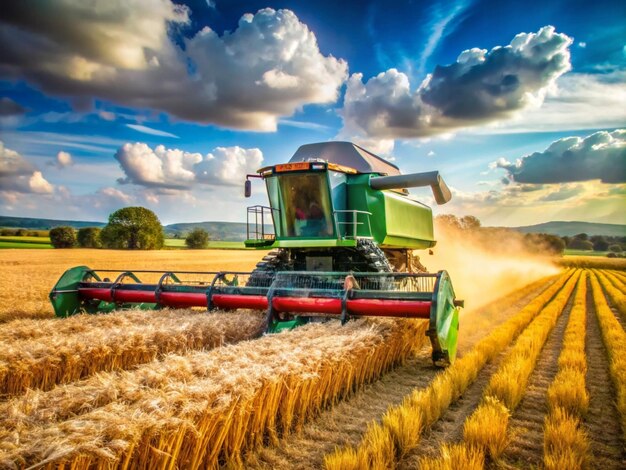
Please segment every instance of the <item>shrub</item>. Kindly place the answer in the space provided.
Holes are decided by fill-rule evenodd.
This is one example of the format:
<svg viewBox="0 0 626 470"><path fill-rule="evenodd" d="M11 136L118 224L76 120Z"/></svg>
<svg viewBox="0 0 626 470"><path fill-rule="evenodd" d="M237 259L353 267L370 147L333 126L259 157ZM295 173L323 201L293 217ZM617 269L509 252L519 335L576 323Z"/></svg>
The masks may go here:
<svg viewBox="0 0 626 470"><path fill-rule="evenodd" d="M608 250L615 253L619 253L622 252L622 248L621 245L617 244L613 244L609 246Z"/></svg>
<svg viewBox="0 0 626 470"><path fill-rule="evenodd" d="M575 238L570 241L568 248L572 249L583 250L589 250L589 251L593 250L593 243L587 240L582 240L578 238Z"/></svg>
<svg viewBox="0 0 626 470"><path fill-rule="evenodd" d="M593 250L596 251L607 251L609 246L609 244L605 239L601 238L594 240L593 242Z"/></svg>
<svg viewBox="0 0 626 470"><path fill-rule="evenodd" d="M83 248L101 248L102 244L100 238L101 229L96 227L86 227L78 230L77 239L79 246Z"/></svg>
<svg viewBox="0 0 626 470"><path fill-rule="evenodd" d="M205 229L199 228L195 228L188 234L185 240L185 243L189 249L196 249L207 248L209 240L209 235Z"/></svg>
<svg viewBox="0 0 626 470"><path fill-rule="evenodd" d="M70 248L76 245L76 236L75 231L72 227L66 226L54 227L56 228L51 229L49 234L51 242L54 248Z"/></svg>

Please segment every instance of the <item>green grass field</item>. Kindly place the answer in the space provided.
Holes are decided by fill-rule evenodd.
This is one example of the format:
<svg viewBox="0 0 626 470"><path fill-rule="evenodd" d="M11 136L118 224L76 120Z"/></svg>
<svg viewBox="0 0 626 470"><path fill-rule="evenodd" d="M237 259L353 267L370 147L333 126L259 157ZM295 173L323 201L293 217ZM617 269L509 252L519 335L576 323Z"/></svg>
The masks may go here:
<svg viewBox="0 0 626 470"><path fill-rule="evenodd" d="M34 237L26 236L22 237L12 236L0 236L0 249L51 249L53 248L48 237ZM228 241L210 241L207 249L245 249L244 242ZM186 249L185 239L165 239L165 249Z"/></svg>
<svg viewBox="0 0 626 470"><path fill-rule="evenodd" d="M221 241L217 240L215 241L209 241L207 249L245 249L244 243L236 241ZM169 239L165 239L165 248L173 248L186 249L185 240L183 239L171 239L167 238Z"/></svg>
<svg viewBox="0 0 626 470"><path fill-rule="evenodd" d="M0 249L53 249L52 245L48 244L40 243L33 243L15 242L0 240Z"/></svg>
<svg viewBox="0 0 626 470"><path fill-rule="evenodd" d="M566 249L564 252L564 256L598 256L605 257L608 253L608 251L602 251L584 250Z"/></svg>

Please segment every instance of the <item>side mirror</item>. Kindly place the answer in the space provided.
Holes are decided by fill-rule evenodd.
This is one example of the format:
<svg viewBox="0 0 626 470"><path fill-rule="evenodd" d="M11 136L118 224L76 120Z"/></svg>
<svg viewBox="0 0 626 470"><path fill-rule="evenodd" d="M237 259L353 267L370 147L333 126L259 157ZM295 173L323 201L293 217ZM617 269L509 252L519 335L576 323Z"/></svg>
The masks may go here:
<svg viewBox="0 0 626 470"><path fill-rule="evenodd" d="M244 194L246 198L249 198L251 195L251 181L247 179L245 182L244 189Z"/></svg>

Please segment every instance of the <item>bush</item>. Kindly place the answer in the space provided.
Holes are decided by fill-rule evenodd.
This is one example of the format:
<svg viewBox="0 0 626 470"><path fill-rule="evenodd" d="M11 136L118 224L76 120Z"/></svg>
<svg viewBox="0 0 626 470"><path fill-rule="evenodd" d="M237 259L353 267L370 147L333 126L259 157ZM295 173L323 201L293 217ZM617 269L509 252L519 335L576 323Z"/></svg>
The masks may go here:
<svg viewBox="0 0 626 470"><path fill-rule="evenodd" d="M619 253L622 252L622 249L621 245L617 244L614 244L609 246L608 250L615 253Z"/></svg>
<svg viewBox="0 0 626 470"><path fill-rule="evenodd" d="M607 251L609 246L609 244L606 240L602 238L599 238L594 241L593 242L593 250L596 251Z"/></svg>
<svg viewBox="0 0 626 470"><path fill-rule="evenodd" d="M76 245L76 236L75 231L72 227L64 226L59 226L61 227L56 227L50 230L49 235L52 244L54 248L70 248Z"/></svg>
<svg viewBox="0 0 626 470"><path fill-rule="evenodd" d="M100 238L101 229L96 227L86 227L78 230L77 239L79 246L83 248L101 248L102 244Z"/></svg>
<svg viewBox="0 0 626 470"><path fill-rule="evenodd" d="M610 258L617 258L617 254L614 252L609 252L608 254L607 252L607 257Z"/></svg>
<svg viewBox="0 0 626 470"><path fill-rule="evenodd" d="M205 229L199 228L195 228L188 234L185 240L185 243L189 249L196 249L207 248L209 240L209 235Z"/></svg>
<svg viewBox="0 0 626 470"><path fill-rule="evenodd" d="M103 245L108 248L125 249L141 249L145 250L158 249L162 248L164 244L163 228L157 216L151 210L141 207L127 207L114 212L109 217L109 223L102 229L100 237Z"/></svg>
<svg viewBox="0 0 626 470"><path fill-rule="evenodd" d="M593 250L593 246L592 242L578 238L575 238L570 241L568 248L572 249L581 250L586 250L590 251Z"/></svg>

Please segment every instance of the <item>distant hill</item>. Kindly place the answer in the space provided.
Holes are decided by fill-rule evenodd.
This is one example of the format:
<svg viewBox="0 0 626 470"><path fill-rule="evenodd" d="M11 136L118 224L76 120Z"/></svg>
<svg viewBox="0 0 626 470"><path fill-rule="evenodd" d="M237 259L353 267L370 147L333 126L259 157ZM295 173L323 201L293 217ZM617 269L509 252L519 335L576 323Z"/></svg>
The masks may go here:
<svg viewBox="0 0 626 470"><path fill-rule="evenodd" d="M586 232L589 236L598 235L622 237L626 236L626 225L579 222L554 221L530 226L510 227L508 228L524 233L545 233L563 236L572 236ZM208 221L193 223L178 223L164 226L164 230L167 237L178 237L182 238L191 230L198 227L205 229L213 240L243 241L246 237L246 223ZM59 226L70 226L75 228L90 227L103 227L106 222L44 219L0 216L0 227L15 228L22 228L36 230L47 230ZM272 227L268 225L265 230L272 233Z"/></svg>
<svg viewBox="0 0 626 470"><path fill-rule="evenodd" d="M212 240L242 241L246 239L246 223L220 222L199 222L197 223L184 223L172 224L164 226L164 231L167 237L172 238L177 237L184 238L188 232L198 227L205 229ZM62 226L68 226L76 228L91 227L102 227L107 224L103 222L60 220L16 217L0 216L0 227L13 228L21 228L35 230L48 230L55 227ZM273 231L272 226L266 226L266 230L269 234Z"/></svg>
<svg viewBox="0 0 626 470"><path fill-rule="evenodd" d="M13 228L20 228L38 230L46 230L60 226L68 226L76 228L91 227L102 227L107 224L103 222L85 221L57 220L51 219L16 217L0 216L0 227Z"/></svg>
<svg viewBox="0 0 626 470"><path fill-rule="evenodd" d="M563 221L554 221L535 225L516 227L509 227L512 229L524 233L544 233L562 236L573 236L581 233L585 233L590 236L597 235L620 237L626 236L626 225L580 222L572 221L567 222Z"/></svg>

